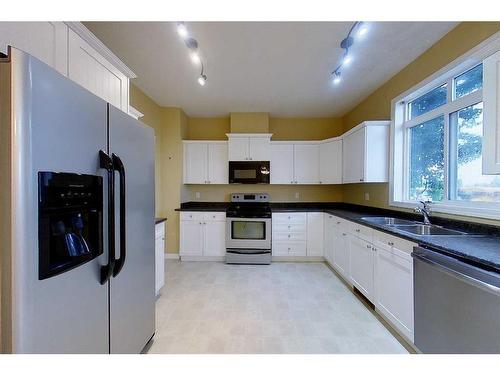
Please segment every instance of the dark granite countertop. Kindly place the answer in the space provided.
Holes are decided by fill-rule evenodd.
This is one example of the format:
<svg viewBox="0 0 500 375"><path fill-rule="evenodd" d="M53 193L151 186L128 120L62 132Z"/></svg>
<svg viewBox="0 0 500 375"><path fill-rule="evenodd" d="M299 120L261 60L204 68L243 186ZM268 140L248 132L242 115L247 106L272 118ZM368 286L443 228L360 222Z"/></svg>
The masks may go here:
<svg viewBox="0 0 500 375"><path fill-rule="evenodd" d="M325 212L388 233L433 249L487 269L500 273L500 227L495 226L435 217L431 217L433 224L440 225L448 228L460 230L469 233L466 235L442 236L420 236L401 231L389 226L375 224L364 221L361 217L372 216L387 216L418 221L423 221L420 215L393 210L335 202L303 202L277 203L273 202L270 204L273 212L309 212L313 211ZM229 202L187 202L180 205L179 211L225 211Z"/></svg>
<svg viewBox="0 0 500 375"><path fill-rule="evenodd" d="M159 217L155 218L155 224L158 224L162 222L167 221L167 218L165 217Z"/></svg>

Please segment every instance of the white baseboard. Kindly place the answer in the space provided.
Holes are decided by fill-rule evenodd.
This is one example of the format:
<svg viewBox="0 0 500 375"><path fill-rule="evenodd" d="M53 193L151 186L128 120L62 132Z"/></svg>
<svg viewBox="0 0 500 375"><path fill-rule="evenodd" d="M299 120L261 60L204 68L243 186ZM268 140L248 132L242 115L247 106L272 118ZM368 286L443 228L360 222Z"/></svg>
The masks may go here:
<svg viewBox="0 0 500 375"><path fill-rule="evenodd" d="M272 256L272 261L281 262L324 262L325 258L322 256Z"/></svg>
<svg viewBox="0 0 500 375"><path fill-rule="evenodd" d="M178 253L165 253L165 259L173 259L178 260L180 258Z"/></svg>

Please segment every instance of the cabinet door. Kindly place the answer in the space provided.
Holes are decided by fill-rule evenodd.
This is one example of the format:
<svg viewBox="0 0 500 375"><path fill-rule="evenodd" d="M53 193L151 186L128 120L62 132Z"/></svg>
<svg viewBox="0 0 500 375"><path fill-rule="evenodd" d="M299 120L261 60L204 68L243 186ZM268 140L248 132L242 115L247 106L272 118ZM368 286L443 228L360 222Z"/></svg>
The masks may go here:
<svg viewBox="0 0 500 375"><path fill-rule="evenodd" d="M334 232L333 255L333 262L334 266L341 275L348 280L350 280L349 266L350 260L350 245L348 239L347 231L343 230L336 222L334 217L334 226L335 224Z"/></svg>
<svg viewBox="0 0 500 375"><path fill-rule="evenodd" d="M225 241L226 221L205 221L203 226L204 226L204 241L203 256L225 256Z"/></svg>
<svg viewBox="0 0 500 375"><path fill-rule="evenodd" d="M500 174L500 51L485 59L483 63L483 147L482 152L483 174Z"/></svg>
<svg viewBox="0 0 500 375"><path fill-rule="evenodd" d="M319 184L319 144L294 144L294 169L295 183L302 184Z"/></svg>
<svg viewBox="0 0 500 375"><path fill-rule="evenodd" d="M325 214L324 217L324 237L323 235L324 241L324 255L329 264L333 266L333 256L335 236L334 219L333 215Z"/></svg>
<svg viewBox="0 0 500 375"><path fill-rule="evenodd" d="M307 212L307 256L323 256L324 252L323 245L323 231L324 227L323 220L324 214L321 212Z"/></svg>
<svg viewBox="0 0 500 375"><path fill-rule="evenodd" d="M376 272L375 276L376 292L376 300L375 304L380 313L398 328L400 332L413 342L414 323L413 304L413 265L411 256L403 251L396 248L386 248L377 244L376 251Z"/></svg>
<svg viewBox="0 0 500 375"><path fill-rule="evenodd" d="M155 239L155 277L156 295L158 295L160 290L164 285L164 277L165 279L164 269L165 265L164 264L165 260L164 253L164 248L165 240L163 236Z"/></svg>
<svg viewBox="0 0 500 375"><path fill-rule="evenodd" d="M342 140L337 140L326 143L320 144L320 157L319 161L320 175L320 183L325 184L338 184L342 183Z"/></svg>
<svg viewBox="0 0 500 375"><path fill-rule="evenodd" d="M294 183L294 178L293 171L294 167L293 152L294 146L291 144L280 144L273 143L271 146L271 155L270 166L271 170L270 177L270 184L290 184Z"/></svg>
<svg viewBox="0 0 500 375"><path fill-rule="evenodd" d="M208 151L206 143L184 143L184 183L197 184L205 184L208 180L207 170L208 166Z"/></svg>
<svg viewBox="0 0 500 375"><path fill-rule="evenodd" d="M362 128L357 131L347 136L343 139L343 183L356 183L364 181L364 165L365 143L365 128Z"/></svg>
<svg viewBox="0 0 500 375"><path fill-rule="evenodd" d="M228 148L227 143L218 143L216 144L208 144L208 183L213 184L228 184Z"/></svg>
<svg viewBox="0 0 500 375"><path fill-rule="evenodd" d="M115 67L79 36L69 28L68 33L68 77L88 90L118 108L128 113L128 78Z"/></svg>
<svg viewBox="0 0 500 375"><path fill-rule="evenodd" d="M369 300L373 303L374 301L374 252L370 243L353 236L349 236L350 252L350 279L354 286Z"/></svg>
<svg viewBox="0 0 500 375"><path fill-rule="evenodd" d="M180 221L180 256L201 256L203 253L203 247L204 243L203 234L203 227L202 222L196 221Z"/></svg>
<svg viewBox="0 0 500 375"><path fill-rule="evenodd" d="M231 137L228 142L229 154L229 161L245 161L249 160L249 139L246 137Z"/></svg>
<svg viewBox="0 0 500 375"><path fill-rule="evenodd" d="M249 156L250 160L257 161L270 161L270 143L269 138L259 137L249 137Z"/></svg>
<svg viewBox="0 0 500 375"><path fill-rule="evenodd" d="M7 46L11 46L21 50L39 59L48 65L54 68L64 75L67 75L67 26L62 22L0 22L0 51L7 55Z"/></svg>

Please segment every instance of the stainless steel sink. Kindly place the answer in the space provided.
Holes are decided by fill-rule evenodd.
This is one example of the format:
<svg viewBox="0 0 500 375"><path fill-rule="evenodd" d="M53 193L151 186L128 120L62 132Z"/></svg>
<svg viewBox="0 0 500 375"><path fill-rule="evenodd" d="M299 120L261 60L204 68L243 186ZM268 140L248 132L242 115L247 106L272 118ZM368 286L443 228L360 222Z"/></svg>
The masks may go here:
<svg viewBox="0 0 500 375"><path fill-rule="evenodd" d="M384 225L392 226L397 225L414 225L418 224L417 222L408 220L401 219L390 217L363 217L360 219L373 224Z"/></svg>
<svg viewBox="0 0 500 375"><path fill-rule="evenodd" d="M434 225L414 224L416 225L394 225L393 227L398 230L422 236L424 235L437 236L445 236L464 235L468 233L455 230L449 229Z"/></svg>

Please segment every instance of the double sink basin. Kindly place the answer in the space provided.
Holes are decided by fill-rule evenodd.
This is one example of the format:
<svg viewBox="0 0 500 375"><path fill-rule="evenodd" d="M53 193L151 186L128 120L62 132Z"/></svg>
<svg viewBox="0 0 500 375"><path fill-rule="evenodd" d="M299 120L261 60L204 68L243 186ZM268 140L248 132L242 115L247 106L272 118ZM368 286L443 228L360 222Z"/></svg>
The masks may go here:
<svg viewBox="0 0 500 375"><path fill-rule="evenodd" d="M467 233L434 225L427 225L419 222L408 220L389 217L363 217L360 219L372 224L391 227L400 231L419 236L457 236L466 235Z"/></svg>

